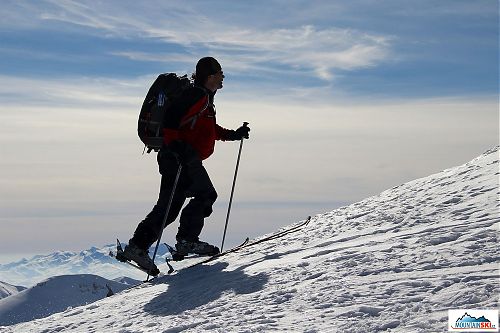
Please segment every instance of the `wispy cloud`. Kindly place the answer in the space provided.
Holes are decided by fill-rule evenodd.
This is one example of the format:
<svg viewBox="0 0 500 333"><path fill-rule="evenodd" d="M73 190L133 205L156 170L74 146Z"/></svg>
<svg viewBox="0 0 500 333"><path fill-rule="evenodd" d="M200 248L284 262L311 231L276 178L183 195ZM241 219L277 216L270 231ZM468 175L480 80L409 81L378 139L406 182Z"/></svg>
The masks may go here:
<svg viewBox="0 0 500 333"><path fill-rule="evenodd" d="M318 30L311 26L305 26L293 29L281 29L266 31L243 30L216 34L211 39L197 41L216 54L220 54L223 58L226 53L231 54L230 67L233 72L249 71L249 69L265 71L267 67L276 69L276 65L289 65L284 71L299 70L325 80L331 80L336 70L353 70L373 66L382 61L386 60L390 53L390 38L367 34L351 30L338 29ZM177 61L192 62L192 57L150 53L144 52L117 52L113 54L124 56L134 60L168 62Z"/></svg>
<svg viewBox="0 0 500 333"><path fill-rule="evenodd" d="M121 3L110 1L102 3L78 2L67 0L46 0L51 6L23 7L35 13L35 18L42 24L47 25L59 23L93 29L106 35L124 38L145 38L161 40L169 44L177 44L183 52L165 57L162 53L132 50L117 50L111 54L134 60L159 62L166 61L193 62L192 57L186 60L183 55L211 53L217 56L229 58L232 71L246 70L250 69L263 71L280 68L282 73L297 72L323 80L331 81L338 70L348 71L373 66L389 58L392 37L346 28L328 27L320 28L310 24L284 28L258 28L248 22L248 18L242 17L241 24L227 24L217 18L205 16L202 11L189 7L189 3L166 2L149 2L145 4L126 4L127 8ZM135 15L136 10L143 15Z"/></svg>
<svg viewBox="0 0 500 333"><path fill-rule="evenodd" d="M105 78L76 77L70 78L22 78L10 76L0 75L0 81L5 84L0 85L0 96L3 107L12 106L48 106L54 108L63 108L72 107L76 108L95 107L99 107L108 109L119 109L125 106L136 106L142 104L142 98L152 81L153 77L147 76L143 76L128 80L124 80Z"/></svg>

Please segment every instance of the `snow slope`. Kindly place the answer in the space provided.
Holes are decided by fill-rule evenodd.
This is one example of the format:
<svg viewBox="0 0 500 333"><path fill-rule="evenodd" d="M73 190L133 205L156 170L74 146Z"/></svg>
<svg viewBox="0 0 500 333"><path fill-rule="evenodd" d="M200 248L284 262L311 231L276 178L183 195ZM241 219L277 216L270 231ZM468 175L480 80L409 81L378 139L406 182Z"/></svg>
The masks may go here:
<svg viewBox="0 0 500 333"><path fill-rule="evenodd" d="M153 284L144 284L86 306L70 309L47 318L3 328L4 333L21 332L246 332L447 332L447 310L455 308L498 309L499 275L498 229L499 225L498 151L497 147L468 163L388 190L378 195L328 213L315 216L305 229L228 255L210 263L177 271L174 275L162 277Z"/></svg>
<svg viewBox="0 0 500 333"><path fill-rule="evenodd" d="M20 286L16 286L3 282L0 281L0 299L2 299L8 297L8 296L16 294L21 291L27 288Z"/></svg>
<svg viewBox="0 0 500 333"><path fill-rule="evenodd" d="M5 281L11 284L27 286L32 286L50 277L57 275L86 274L95 274L109 279L113 279L125 275L137 280L144 280L144 274L136 269L118 262L113 258L109 256L110 250L115 251L117 246L113 244L98 248L94 247L80 252L61 251L46 255L39 255L8 264L0 265L0 281ZM159 261L163 260L168 252L167 248L162 243L158 250L157 256Z"/></svg>
<svg viewBox="0 0 500 333"><path fill-rule="evenodd" d="M130 287L130 285L108 280L98 276L92 275L65 275L53 277L39 283L35 286L9 297L0 300L0 325L9 325L32 320L36 318L42 318L54 313L64 311L69 307L73 307L91 303L103 298L108 294L110 290L114 293L119 292Z"/></svg>

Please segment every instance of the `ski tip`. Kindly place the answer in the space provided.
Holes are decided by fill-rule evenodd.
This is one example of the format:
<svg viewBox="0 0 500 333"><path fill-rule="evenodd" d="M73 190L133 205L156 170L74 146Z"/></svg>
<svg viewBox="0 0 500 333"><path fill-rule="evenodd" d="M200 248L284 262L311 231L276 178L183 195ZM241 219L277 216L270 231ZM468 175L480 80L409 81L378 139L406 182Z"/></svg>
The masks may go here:
<svg viewBox="0 0 500 333"><path fill-rule="evenodd" d="M172 274L175 270L171 264L167 261L167 266L168 264L169 269L167 273L168 275Z"/></svg>
<svg viewBox="0 0 500 333"><path fill-rule="evenodd" d="M164 242L163 244L166 246L170 253L176 252L176 251L173 247L168 244Z"/></svg>

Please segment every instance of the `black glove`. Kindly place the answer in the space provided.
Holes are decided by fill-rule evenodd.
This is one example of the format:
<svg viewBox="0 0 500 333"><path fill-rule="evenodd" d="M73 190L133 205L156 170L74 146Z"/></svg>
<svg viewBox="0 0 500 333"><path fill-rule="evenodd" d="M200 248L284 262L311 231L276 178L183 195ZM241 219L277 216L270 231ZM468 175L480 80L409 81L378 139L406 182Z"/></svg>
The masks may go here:
<svg viewBox="0 0 500 333"><path fill-rule="evenodd" d="M183 141L176 140L171 142L168 146L169 150L176 156L180 163L187 165L199 159L198 155L194 148L189 144Z"/></svg>
<svg viewBox="0 0 500 333"><path fill-rule="evenodd" d="M229 136L229 140L233 140L234 141L244 139L242 138L249 139L249 133L250 129L247 125L243 125L236 130L232 130Z"/></svg>

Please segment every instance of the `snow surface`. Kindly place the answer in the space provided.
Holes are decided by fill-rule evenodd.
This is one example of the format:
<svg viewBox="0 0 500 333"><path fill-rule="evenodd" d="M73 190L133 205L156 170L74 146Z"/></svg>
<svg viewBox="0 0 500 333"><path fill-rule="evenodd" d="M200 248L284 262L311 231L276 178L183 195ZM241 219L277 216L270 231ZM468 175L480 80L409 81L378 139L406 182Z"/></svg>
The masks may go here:
<svg viewBox="0 0 500 333"><path fill-rule="evenodd" d="M139 280L133 279L129 277L121 276L123 277L114 278L113 281L114 281L131 286L134 286L139 284L144 280ZM144 274L140 274L143 276L144 278Z"/></svg>
<svg viewBox="0 0 500 333"><path fill-rule="evenodd" d="M9 325L21 322L29 321L34 319L46 317L54 313L63 311L68 308L87 304L106 297L111 289L111 293L119 292L130 287L130 285L108 280L98 276L92 275L66 275L53 277L39 283L35 286L16 294L0 300L0 325Z"/></svg>
<svg viewBox="0 0 500 333"><path fill-rule="evenodd" d="M0 299L2 299L12 295L16 294L25 289L27 288L25 287L19 286L15 286L5 282L1 282L0 280Z"/></svg>
<svg viewBox="0 0 500 333"><path fill-rule="evenodd" d="M1 332L118 332L122 333L143 332L330 332L443 332L447 330L447 310L457 308L498 309L499 269L498 233L499 222L498 151L497 147L468 163L388 190L378 195L322 215L316 215L305 229L228 255L210 263L190 268L180 269L173 275L159 278L155 283L144 284L88 305L70 309L43 319L1 328Z"/></svg>

